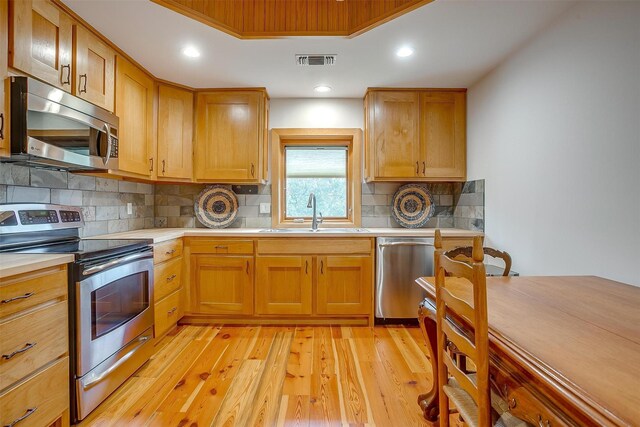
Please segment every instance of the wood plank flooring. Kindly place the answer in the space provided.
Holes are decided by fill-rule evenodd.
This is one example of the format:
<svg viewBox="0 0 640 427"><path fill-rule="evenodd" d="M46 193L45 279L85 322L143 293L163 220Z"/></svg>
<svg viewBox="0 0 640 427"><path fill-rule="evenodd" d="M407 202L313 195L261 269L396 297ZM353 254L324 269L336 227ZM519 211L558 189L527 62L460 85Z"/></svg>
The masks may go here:
<svg viewBox="0 0 640 427"><path fill-rule="evenodd" d="M84 426L174 426L178 427L227 426L425 426L416 397L429 389L432 376L421 331L418 327L388 326L367 327L323 326L274 327L268 326L197 326L186 325L160 340L154 357L86 419L79 425Z"/></svg>

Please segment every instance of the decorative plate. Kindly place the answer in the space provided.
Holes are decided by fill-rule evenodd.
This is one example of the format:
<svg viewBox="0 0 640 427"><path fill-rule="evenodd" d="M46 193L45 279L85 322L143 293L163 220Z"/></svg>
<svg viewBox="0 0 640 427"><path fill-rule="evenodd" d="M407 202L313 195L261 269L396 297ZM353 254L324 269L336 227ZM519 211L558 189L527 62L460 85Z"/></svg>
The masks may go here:
<svg viewBox="0 0 640 427"><path fill-rule="evenodd" d="M435 209L432 196L426 186L415 184L408 184L400 187L393 196L391 206L391 213L395 221L403 227L408 228L416 228L423 227L433 215Z"/></svg>
<svg viewBox="0 0 640 427"><path fill-rule="evenodd" d="M233 223L237 215L238 207L238 201L235 193L231 190L224 186L218 185L214 185L206 188L195 198L194 209L197 219L205 226L211 228L223 228L227 227Z"/></svg>

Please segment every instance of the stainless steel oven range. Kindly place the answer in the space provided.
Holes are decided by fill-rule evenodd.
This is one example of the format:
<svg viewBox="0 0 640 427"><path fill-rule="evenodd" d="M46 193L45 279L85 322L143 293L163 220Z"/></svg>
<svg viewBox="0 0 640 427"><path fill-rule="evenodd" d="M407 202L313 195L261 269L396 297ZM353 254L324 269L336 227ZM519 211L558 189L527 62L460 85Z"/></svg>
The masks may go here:
<svg viewBox="0 0 640 427"><path fill-rule="evenodd" d="M132 374L148 360L152 353L153 305L153 252L148 240L79 240L78 230L83 224L80 208L55 205L33 204L0 205L0 252L41 253L69 253L75 255L75 262L69 265L70 354L71 370L72 421L76 422L83 419Z"/></svg>

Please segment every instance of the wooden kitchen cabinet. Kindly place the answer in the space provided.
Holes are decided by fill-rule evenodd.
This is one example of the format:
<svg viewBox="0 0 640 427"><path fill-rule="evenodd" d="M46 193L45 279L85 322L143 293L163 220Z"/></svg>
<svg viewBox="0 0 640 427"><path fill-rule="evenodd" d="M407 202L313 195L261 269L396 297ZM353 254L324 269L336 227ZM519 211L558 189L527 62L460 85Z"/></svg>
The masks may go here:
<svg viewBox="0 0 640 427"><path fill-rule="evenodd" d="M182 255L183 243L181 238L161 243L154 244L154 293L153 297L154 303L154 336L159 337L176 327L177 323L184 315L184 290L182 276L183 278L183 259Z"/></svg>
<svg viewBox="0 0 640 427"><path fill-rule="evenodd" d="M417 93L411 92L379 92L372 94L373 104L370 112L373 116L372 126L368 130L370 138L369 142L373 143L374 163L374 169L375 177L384 178L415 178L419 170L421 157L419 139L419 97Z"/></svg>
<svg viewBox="0 0 640 427"><path fill-rule="evenodd" d="M17 0L11 2L10 7L11 45L9 51L9 61L11 66L26 73L68 92L72 91L73 68L72 57L73 23L70 17L58 8L49 0Z"/></svg>
<svg viewBox="0 0 640 427"><path fill-rule="evenodd" d="M6 23L0 27L0 51L6 53L0 55L0 157L6 157L10 155L9 137L8 98L9 91L8 71L8 55L6 54L9 50L8 39L8 8L8 0L0 0L0 22Z"/></svg>
<svg viewBox="0 0 640 427"><path fill-rule="evenodd" d="M154 81L150 76L122 57L118 55L116 67L116 88L115 113L119 118L119 170L142 177L151 178L155 176L157 165L155 161L154 100Z"/></svg>
<svg viewBox="0 0 640 427"><path fill-rule="evenodd" d="M266 108L268 100L265 90L245 90L235 91L198 92L196 96L196 128L194 155L194 180L200 182L237 183L259 183L267 177L263 161L266 152L266 134L264 130L266 121Z"/></svg>
<svg viewBox="0 0 640 427"><path fill-rule="evenodd" d="M365 96L365 176L368 181L464 181L466 177L466 89L370 89Z"/></svg>
<svg viewBox="0 0 640 427"><path fill-rule="evenodd" d="M365 315L371 313L372 307L372 256L342 256L318 256L317 263L316 310L317 314L336 315L360 314Z"/></svg>
<svg viewBox="0 0 640 427"><path fill-rule="evenodd" d="M204 314L234 314L249 315L253 314L253 292L254 260L253 256L233 256L199 254L191 256L192 286L192 312Z"/></svg>
<svg viewBox="0 0 640 427"><path fill-rule="evenodd" d="M420 96L420 139L423 167L421 171L423 177L439 179L451 179L464 180L466 176L466 92L422 92Z"/></svg>
<svg viewBox="0 0 640 427"><path fill-rule="evenodd" d="M2 359L0 366L0 425L11 425L23 416L28 415L20 424L50 426L69 426L69 386L68 297L67 266L63 264L25 273L0 278L0 326L0 352Z"/></svg>
<svg viewBox="0 0 640 427"><path fill-rule="evenodd" d="M256 313L268 315L312 315L312 305L313 261L312 256L257 256L256 293Z"/></svg>
<svg viewBox="0 0 640 427"><path fill-rule="evenodd" d="M191 180L192 176L193 151L192 147L193 133L193 92L162 84L158 89L158 127L157 140L158 180L184 180Z"/></svg>
<svg viewBox="0 0 640 427"><path fill-rule="evenodd" d="M84 27L80 25L74 25L74 59L73 86L75 95L110 111L114 111L115 52L113 49Z"/></svg>

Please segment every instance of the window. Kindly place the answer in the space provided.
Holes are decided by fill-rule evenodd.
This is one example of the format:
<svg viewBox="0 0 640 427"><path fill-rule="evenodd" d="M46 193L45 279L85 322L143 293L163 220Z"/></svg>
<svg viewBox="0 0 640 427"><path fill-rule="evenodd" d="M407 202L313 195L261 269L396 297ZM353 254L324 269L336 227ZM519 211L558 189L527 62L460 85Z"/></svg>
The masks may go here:
<svg viewBox="0 0 640 427"><path fill-rule="evenodd" d="M316 196L317 211L322 213L324 218L331 218L348 219L348 191L347 184L348 146L306 146L294 145L285 147L285 182L284 186L285 200L285 218L307 218L312 215L311 210L308 206L309 197L312 192Z"/></svg>
<svg viewBox="0 0 640 427"><path fill-rule="evenodd" d="M316 196L317 212L322 213L324 221L320 227L355 227L360 225L361 163L361 129L272 129L272 174L272 227L309 227L312 216L312 208L307 208L311 192Z"/></svg>

